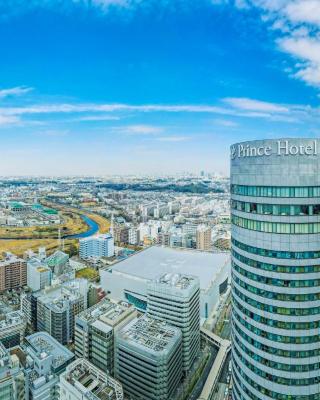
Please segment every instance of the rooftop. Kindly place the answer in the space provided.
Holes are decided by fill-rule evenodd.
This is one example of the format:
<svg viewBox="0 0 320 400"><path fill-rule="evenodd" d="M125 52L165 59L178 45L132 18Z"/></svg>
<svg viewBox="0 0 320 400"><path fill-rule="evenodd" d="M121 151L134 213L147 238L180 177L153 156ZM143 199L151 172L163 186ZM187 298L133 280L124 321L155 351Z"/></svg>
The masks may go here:
<svg viewBox="0 0 320 400"><path fill-rule="evenodd" d="M159 276L169 274L179 274L199 277L201 290L206 290L217 277L222 268L225 264L230 263L230 254L227 252L212 253L186 249L175 249L167 247L156 246L152 246L129 257L113 265L112 272L131 275L137 277L148 280L156 280Z"/></svg>
<svg viewBox="0 0 320 400"><path fill-rule="evenodd" d="M99 320L111 326L115 325L127 315L135 310L130 304L123 301L117 302L107 299L103 299L102 301L79 314L78 317L79 318L88 322L88 323L92 323Z"/></svg>
<svg viewBox="0 0 320 400"><path fill-rule="evenodd" d="M34 355L41 359L45 358L52 355L53 357L53 368L55 369L69 361L74 358L74 354L52 337L52 336L45 332L37 332L25 338L27 342L31 347Z"/></svg>
<svg viewBox="0 0 320 400"><path fill-rule="evenodd" d="M143 316L133 320L128 324L124 328L120 333L120 336L125 340L137 345L141 348L146 348L157 353L164 351L173 346L178 338L181 337L181 332L178 328L171 326L165 322L151 318L147 316Z"/></svg>
<svg viewBox="0 0 320 400"><path fill-rule="evenodd" d="M95 400L123 400L123 391L120 383L108 375L97 368L88 361L80 358L68 366L66 372L62 374L62 381L65 380L83 395L82 399Z"/></svg>
<svg viewBox="0 0 320 400"><path fill-rule="evenodd" d="M20 324L25 322L24 314L20 311L13 311L3 316L5 317L1 320L0 321L0 331L11 327L16 327Z"/></svg>

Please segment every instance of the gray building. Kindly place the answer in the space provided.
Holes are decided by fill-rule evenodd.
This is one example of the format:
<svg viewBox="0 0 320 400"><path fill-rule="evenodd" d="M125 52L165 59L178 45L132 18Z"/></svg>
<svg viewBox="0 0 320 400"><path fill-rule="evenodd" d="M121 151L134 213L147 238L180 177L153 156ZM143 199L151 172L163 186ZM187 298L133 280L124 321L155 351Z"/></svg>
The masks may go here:
<svg viewBox="0 0 320 400"><path fill-rule="evenodd" d="M77 357L82 357L87 359L102 370L113 375L114 371L114 333L137 315L135 308L131 305L123 301L117 302L105 299L94 306L79 314L75 319L75 353Z"/></svg>
<svg viewBox="0 0 320 400"><path fill-rule="evenodd" d="M320 310L320 139L282 139L278 140L262 140L237 144L231 147L232 269L233 312L232 325L232 348L233 400L261 400L274 399L315 400L320 398L320 338L319 334Z"/></svg>
<svg viewBox="0 0 320 400"><path fill-rule="evenodd" d="M59 375L66 369L67 365L73 361L75 357L73 353L59 343L51 336L45 332L38 332L25 338L26 344L26 366L25 370L26 378L26 400L59 400Z"/></svg>
<svg viewBox="0 0 320 400"><path fill-rule="evenodd" d="M116 333L116 359L115 370L116 376L122 384L126 396L133 400L174 400L176 389L182 377L182 355L181 342L182 336L181 332L178 328L170 326L167 323L145 316L133 320L121 330Z"/></svg>
<svg viewBox="0 0 320 400"><path fill-rule="evenodd" d="M169 273L162 276L155 280L148 283L147 290L147 312L150 317L165 321L171 325L181 328L182 336L183 369L186 373L191 369L192 365L200 350L200 287L198 278L189 275Z"/></svg>
<svg viewBox="0 0 320 400"><path fill-rule="evenodd" d="M88 285L86 279L75 279L56 286L52 286L34 294L29 298L24 299L23 305L26 310L28 309L27 304L30 303L29 311L36 314L36 325L38 331L46 331L62 344L67 344L73 340L74 336L74 328L75 316L87 308L87 301Z"/></svg>

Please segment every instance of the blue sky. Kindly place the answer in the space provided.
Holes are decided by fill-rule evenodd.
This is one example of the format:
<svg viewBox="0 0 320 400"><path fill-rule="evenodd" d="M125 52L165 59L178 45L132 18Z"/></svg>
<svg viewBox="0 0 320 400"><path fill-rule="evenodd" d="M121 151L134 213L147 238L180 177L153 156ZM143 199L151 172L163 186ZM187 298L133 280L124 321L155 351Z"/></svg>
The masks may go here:
<svg viewBox="0 0 320 400"><path fill-rule="evenodd" d="M30 0L8 0L0 3L0 134L2 149L0 161L0 175L71 175L148 174L206 170L227 173L229 161L228 148L231 143L242 140L292 136L319 137L320 133L320 0Z"/></svg>

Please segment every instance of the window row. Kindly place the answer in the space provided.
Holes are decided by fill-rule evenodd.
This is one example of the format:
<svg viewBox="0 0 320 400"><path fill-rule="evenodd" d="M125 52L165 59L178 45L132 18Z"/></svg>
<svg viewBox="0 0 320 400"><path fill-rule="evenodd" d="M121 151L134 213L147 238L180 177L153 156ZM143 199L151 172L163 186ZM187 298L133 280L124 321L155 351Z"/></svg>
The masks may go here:
<svg viewBox="0 0 320 400"><path fill-rule="evenodd" d="M276 356L290 358L305 358L316 357L320 356L320 347L316 349L308 350L288 350L276 348L267 345L255 340L246 334L233 322L233 328L237 333L239 335L248 343L260 350Z"/></svg>
<svg viewBox="0 0 320 400"><path fill-rule="evenodd" d="M241 350L255 361L269 368L277 370L291 372L295 373L299 372L300 373L314 371L320 369L320 364L319 362L311 364L289 364L281 363L267 359L263 357L252 351L241 342L234 339Z"/></svg>
<svg viewBox="0 0 320 400"><path fill-rule="evenodd" d="M246 196L261 197L267 197L290 198L309 198L320 197L320 186L300 187L290 187L268 186L256 186L236 185L232 184L231 187L231 194Z"/></svg>
<svg viewBox="0 0 320 400"><path fill-rule="evenodd" d="M283 315L297 316L316 315L320 314L320 307L300 308L294 308L280 307L262 303L248 297L241 292L234 286L233 289L234 293L242 300L246 303L258 309L272 313Z"/></svg>
<svg viewBox="0 0 320 400"><path fill-rule="evenodd" d="M285 287L291 288L320 287L320 279L304 280L288 280L278 279L270 277L258 275L259 274L252 273L242 268L238 265L236 263L232 262L233 267L238 273L251 280L264 284L272 286Z"/></svg>
<svg viewBox="0 0 320 400"><path fill-rule="evenodd" d="M256 396L244 385L243 381L245 381L252 387L256 389L256 390L264 395L269 397L275 400L320 400L320 394L310 395L298 395L296 396L281 394L265 388L260 385L247 376L239 366L233 360L233 364L236 368L237 373L244 379L239 379L235 380L234 388L238 383L242 390L247 394L250 399L255 400L261 400ZM240 400L244 400L240 394Z"/></svg>
<svg viewBox="0 0 320 400"><path fill-rule="evenodd" d="M265 215L288 216L309 216L320 215L320 204L310 205L281 205L263 204L250 202L246 202L231 200L231 208L235 210L250 213Z"/></svg>
<svg viewBox="0 0 320 400"><path fill-rule="evenodd" d="M233 274L232 275L233 280L241 287L247 291L261 297L278 301L295 302L307 302L320 300L320 292L303 294L297 293L280 293L269 291L262 289L256 287L246 283Z"/></svg>
<svg viewBox="0 0 320 400"><path fill-rule="evenodd" d="M238 253L234 250L232 250L232 254L234 258L247 265L251 267L266 271L295 274L296 273L311 273L320 272L320 265L302 266L283 266L260 262L246 257Z"/></svg>
<svg viewBox="0 0 320 400"><path fill-rule="evenodd" d="M231 218L231 222L235 225L245 229L267 233L284 234L316 234L320 233L320 222L310 223L287 223L275 222L261 221L244 218L238 216L232 215Z"/></svg>
<svg viewBox="0 0 320 400"><path fill-rule="evenodd" d="M318 251L293 252L287 251L279 251L267 249L259 248L252 246L244 244L240 242L233 238L232 239L232 243L240 249L256 255L273 258L286 259L309 259L320 258L320 250Z"/></svg>
<svg viewBox="0 0 320 400"><path fill-rule="evenodd" d="M237 308L240 311L254 321L272 327L280 329L293 330L305 330L316 329L320 328L320 321L302 322L291 322L275 320L256 314L250 311L246 308L241 305L236 299L233 299L233 303Z"/></svg>
<svg viewBox="0 0 320 400"><path fill-rule="evenodd" d="M290 374L288 374L288 377L284 377L273 375L269 373L264 371L252 364L244 357L241 354L235 346L234 346L233 350L237 355L241 362L249 369L257 375L262 378L280 385L291 386L306 386L315 385L320 383L320 375L315 377L295 379L290 377Z"/></svg>

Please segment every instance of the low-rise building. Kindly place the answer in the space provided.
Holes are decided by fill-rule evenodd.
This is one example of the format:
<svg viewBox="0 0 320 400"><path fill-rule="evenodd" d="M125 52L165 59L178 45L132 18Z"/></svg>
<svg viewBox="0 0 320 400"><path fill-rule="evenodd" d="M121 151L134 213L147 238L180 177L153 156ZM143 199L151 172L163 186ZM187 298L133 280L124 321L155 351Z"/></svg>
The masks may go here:
<svg viewBox="0 0 320 400"><path fill-rule="evenodd" d="M103 372L96 367L87 360L82 358L75 361L67 367L66 371L60 376L60 400L122 400L124 399L122 386L118 381L106 373Z"/></svg>

